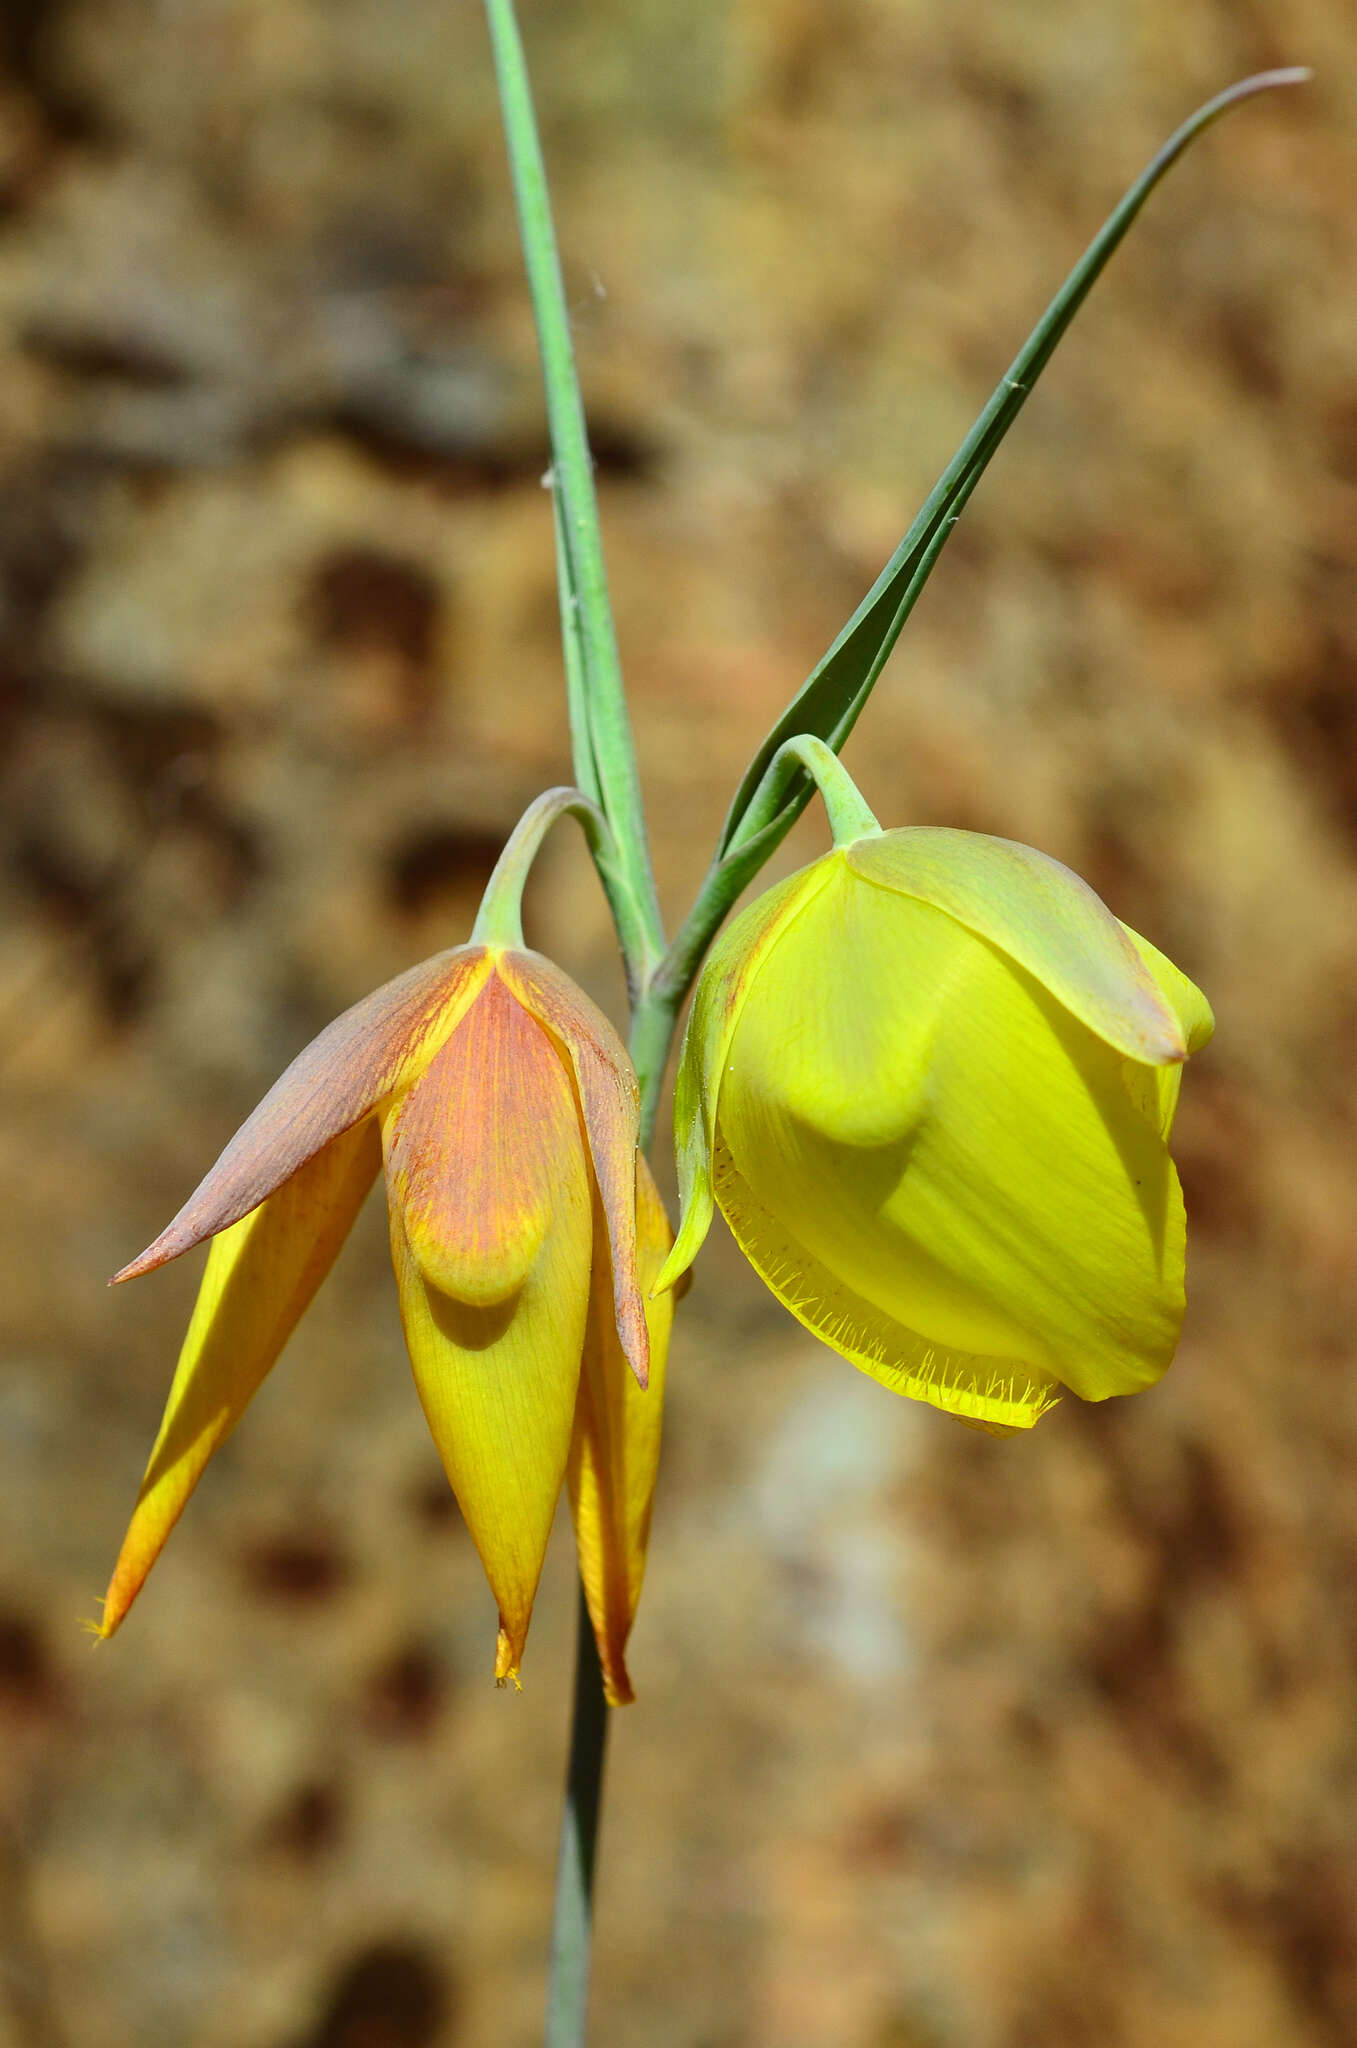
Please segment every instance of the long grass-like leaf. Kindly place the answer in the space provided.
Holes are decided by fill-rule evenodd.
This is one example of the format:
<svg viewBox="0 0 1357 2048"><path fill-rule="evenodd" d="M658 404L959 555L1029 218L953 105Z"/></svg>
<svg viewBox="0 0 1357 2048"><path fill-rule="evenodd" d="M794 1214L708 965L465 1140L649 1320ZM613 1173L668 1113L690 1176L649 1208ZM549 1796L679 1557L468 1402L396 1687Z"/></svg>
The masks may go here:
<svg viewBox="0 0 1357 2048"><path fill-rule="evenodd" d="M838 751L847 739L966 502L1075 315L1156 185L1196 138L1231 107L1259 92L1304 81L1310 74L1302 68L1259 73L1232 86L1198 109L1169 139L1125 195L1060 287L870 591L759 747L736 793L718 847L718 863L735 853L770 853L809 799L814 784L790 761L769 772L783 742L800 733L816 735ZM744 875L750 861L742 857L734 870Z"/></svg>
<svg viewBox="0 0 1357 2048"><path fill-rule="evenodd" d="M551 478L568 705L576 783L603 810L612 834L612 853L594 856L613 911L632 987L638 987L662 949L662 929L646 837L639 781L608 590L591 460L546 178L524 54L512 0L485 0L525 263L540 349L552 455Z"/></svg>

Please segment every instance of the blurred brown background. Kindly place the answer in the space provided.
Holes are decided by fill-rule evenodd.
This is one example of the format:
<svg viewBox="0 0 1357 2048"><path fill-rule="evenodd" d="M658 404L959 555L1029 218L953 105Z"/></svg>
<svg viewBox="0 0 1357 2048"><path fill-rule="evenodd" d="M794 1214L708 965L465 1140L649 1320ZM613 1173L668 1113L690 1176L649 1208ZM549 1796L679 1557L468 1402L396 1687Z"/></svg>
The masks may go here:
<svg viewBox="0 0 1357 2048"><path fill-rule="evenodd" d="M750 749L862 593L1073 255L1159 140L1201 99L1251 68L1308 60L1314 85L1238 112L1176 172L1103 282L968 513L847 757L885 821L953 822L1030 840L1073 864L1207 988L1220 1032L1185 1087L1179 1145L1193 1228L1189 1327L1171 1377L1142 1401L1058 1409L1028 1441L1000 1445L887 1395L794 1329L729 1247L713 1240L680 1323L650 1583L633 1651L640 1702L617 1720L602 1874L594 2042L614 2048L1336 2048L1357 2038L1357 1380L1353 1362L1357 992L1355 105L1357 45L1349 0L835 0L525 0L665 903L683 911ZM9 0L0 25L0 1039L4 1213L0 1229L0 2042L7 2048L516 2048L537 2038L572 1634L571 1549L558 1530L518 1699L490 1686L494 1615L408 1384L379 1209L372 1206L284 1361L206 1480L122 1637L94 1655L82 1633L121 1537L195 1286L194 1260L112 1296L103 1279L157 1231L280 1067L329 1016L413 959L464 936L497 843L531 795L568 773L535 360L479 7L454 0ZM606 914L581 851L560 833L533 888L534 934L618 1013ZM824 843L808 818L781 866Z"/></svg>

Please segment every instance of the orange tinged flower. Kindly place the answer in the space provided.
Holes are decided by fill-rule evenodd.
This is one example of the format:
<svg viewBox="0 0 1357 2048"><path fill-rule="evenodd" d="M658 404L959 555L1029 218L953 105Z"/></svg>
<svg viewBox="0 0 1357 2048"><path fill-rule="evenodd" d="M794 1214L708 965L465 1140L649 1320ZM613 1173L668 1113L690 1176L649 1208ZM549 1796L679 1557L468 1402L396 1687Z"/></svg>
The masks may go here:
<svg viewBox="0 0 1357 2048"><path fill-rule="evenodd" d="M155 1446L105 1603L101 1634L118 1628L212 1453L233 1428L325 1276L379 1170L385 1169L392 1249L407 1345L424 1413L500 1607L496 1678L516 1680L555 1506L568 1473L584 1583L611 1702L631 1699L624 1650L639 1596L656 1470L672 1295L648 1299L672 1235L637 1141L637 1079L611 1024L557 967L527 948L471 944L436 956L369 995L320 1033L280 1078L164 1233L115 1278L135 1278L211 1238L208 1264Z"/></svg>

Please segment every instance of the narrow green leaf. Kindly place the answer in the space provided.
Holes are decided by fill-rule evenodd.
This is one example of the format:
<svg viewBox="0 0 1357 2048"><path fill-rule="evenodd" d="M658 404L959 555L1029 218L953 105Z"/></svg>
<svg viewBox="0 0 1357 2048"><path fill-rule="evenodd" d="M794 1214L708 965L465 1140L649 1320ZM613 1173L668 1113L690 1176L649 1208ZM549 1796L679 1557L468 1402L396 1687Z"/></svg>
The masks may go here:
<svg viewBox="0 0 1357 2048"><path fill-rule="evenodd" d="M663 949L662 928L645 830L639 779L609 597L591 459L545 173L526 65L512 0L485 0L524 257L540 350L550 438L560 605L574 765L578 785L602 808L615 840L616 855L596 862L611 905L632 986L639 986Z"/></svg>
<svg viewBox="0 0 1357 2048"><path fill-rule="evenodd" d="M552 496L557 582L569 726L576 785L602 808L602 793L589 710L586 654L583 639L580 602L564 528L562 499L553 487Z"/></svg>
<svg viewBox="0 0 1357 2048"><path fill-rule="evenodd" d="M1304 81L1310 74L1302 68L1261 73L1237 83L1205 104L1172 136L1129 190L1064 281L871 590L760 746L736 794L718 846L718 862L759 842L766 858L802 810L815 787L805 772L787 758L773 766L782 743L797 734L815 734L838 752L847 739L970 494L1096 280L1161 178L1200 134L1235 104L1265 90Z"/></svg>

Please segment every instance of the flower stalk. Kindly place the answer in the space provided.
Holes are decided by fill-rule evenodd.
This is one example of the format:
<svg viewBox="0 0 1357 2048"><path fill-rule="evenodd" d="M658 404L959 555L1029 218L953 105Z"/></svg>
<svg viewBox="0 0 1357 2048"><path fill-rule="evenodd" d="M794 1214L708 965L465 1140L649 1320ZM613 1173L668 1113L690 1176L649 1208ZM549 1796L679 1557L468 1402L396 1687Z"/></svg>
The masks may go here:
<svg viewBox="0 0 1357 2048"><path fill-rule="evenodd" d="M501 852L487 884L473 927L470 944L517 948L523 947L522 896L531 867L549 830L562 816L571 815L581 823L595 863L616 861L616 847L606 819L598 806L579 790L569 786L559 786L542 793L522 815Z"/></svg>

